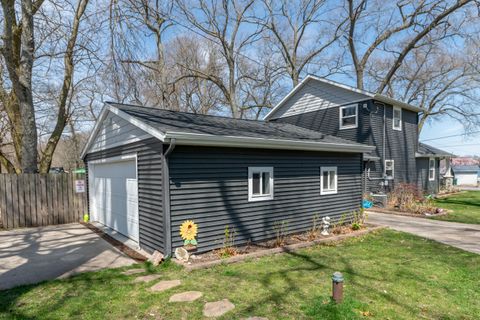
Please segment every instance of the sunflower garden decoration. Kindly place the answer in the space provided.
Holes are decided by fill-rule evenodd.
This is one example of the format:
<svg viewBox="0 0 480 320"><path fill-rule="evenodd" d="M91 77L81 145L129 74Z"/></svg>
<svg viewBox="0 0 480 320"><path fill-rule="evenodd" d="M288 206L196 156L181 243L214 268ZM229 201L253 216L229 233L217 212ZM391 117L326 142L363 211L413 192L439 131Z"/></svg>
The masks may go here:
<svg viewBox="0 0 480 320"><path fill-rule="evenodd" d="M198 226L191 220L185 220L180 227L180 234L182 238L184 241L184 246L187 250L195 248L197 245L197 241L195 238L197 235Z"/></svg>

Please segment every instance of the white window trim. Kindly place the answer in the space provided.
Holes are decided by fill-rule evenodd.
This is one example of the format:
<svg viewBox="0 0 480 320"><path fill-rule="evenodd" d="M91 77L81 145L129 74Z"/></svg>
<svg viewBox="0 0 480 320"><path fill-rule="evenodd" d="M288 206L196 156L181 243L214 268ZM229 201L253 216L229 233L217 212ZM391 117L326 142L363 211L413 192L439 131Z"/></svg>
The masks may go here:
<svg viewBox="0 0 480 320"><path fill-rule="evenodd" d="M402 131L402 120L403 122L402 115L402 108L398 107L393 107L392 120L392 126L393 130L400 131ZM395 124L395 111L399 111L400 117L399 127L396 127Z"/></svg>
<svg viewBox="0 0 480 320"><path fill-rule="evenodd" d="M356 105L348 105L340 107L339 112L339 126L340 130L347 129L357 128L358 126L358 104L354 104ZM343 109L349 108L351 107L355 107L355 124L353 125L349 125L343 126L343 115ZM352 116L347 116L350 117L354 117Z"/></svg>
<svg viewBox="0 0 480 320"><path fill-rule="evenodd" d="M273 167L248 167L248 201L250 202L261 201L272 200L274 197L274 184L273 171ZM255 172L269 172L270 176L270 192L269 194L261 195L253 195L253 173ZM263 179L262 174L260 174L260 181ZM260 182L260 187L261 185L262 187L262 182Z"/></svg>
<svg viewBox="0 0 480 320"><path fill-rule="evenodd" d="M321 167L320 170L320 195L336 194L338 191L338 178L337 167ZM335 172L334 181L335 188L332 190L324 190L323 185L323 176L324 172L331 172L329 171L333 171Z"/></svg>
<svg viewBox="0 0 480 320"><path fill-rule="evenodd" d="M395 173L395 169L394 160L388 159L386 159L384 163L384 176L389 179L394 179ZM387 176L387 172L386 174L387 168L387 162L391 162L392 164L392 174L391 176Z"/></svg>
<svg viewBox="0 0 480 320"><path fill-rule="evenodd" d="M436 163L435 158L429 158L428 176L430 182L431 181L435 181L435 176L436 172L435 171ZM430 177L430 172L433 171L433 178ZM433 161L433 168L430 166L432 159Z"/></svg>

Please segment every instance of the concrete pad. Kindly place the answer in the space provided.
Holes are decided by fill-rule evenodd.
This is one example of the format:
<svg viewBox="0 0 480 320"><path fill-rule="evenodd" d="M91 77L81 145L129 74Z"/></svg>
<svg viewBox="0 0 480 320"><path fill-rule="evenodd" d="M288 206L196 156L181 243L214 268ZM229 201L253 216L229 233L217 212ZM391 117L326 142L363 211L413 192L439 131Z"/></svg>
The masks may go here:
<svg viewBox="0 0 480 320"><path fill-rule="evenodd" d="M387 226L395 230L413 234L452 246L459 248L463 250L475 253L480 254L480 225L465 224L461 223L443 221L430 219L379 213L375 212L368 212L368 222L375 224Z"/></svg>
<svg viewBox="0 0 480 320"><path fill-rule="evenodd" d="M227 299L224 299L219 301L206 303L203 310L203 315L206 317L219 317L232 310L236 307L236 306Z"/></svg>
<svg viewBox="0 0 480 320"><path fill-rule="evenodd" d="M153 274L151 275L140 276L136 278L135 278L134 282L136 283L141 282L148 282L159 279L162 276L157 274Z"/></svg>
<svg viewBox="0 0 480 320"><path fill-rule="evenodd" d="M150 288L151 291L158 292L164 291L177 286L181 285L181 281L179 280L164 280L166 281L161 281Z"/></svg>
<svg viewBox="0 0 480 320"><path fill-rule="evenodd" d="M124 275L132 275L147 272L143 269L131 269L127 270L121 273Z"/></svg>
<svg viewBox="0 0 480 320"><path fill-rule="evenodd" d="M0 290L11 288L20 285L37 283L41 281L67 277L80 272L94 271L106 268L114 268L132 265L136 262L112 246L89 229L80 224L63 225L33 228L28 228L9 231L0 231Z"/></svg>
<svg viewBox="0 0 480 320"><path fill-rule="evenodd" d="M188 291L186 292L175 294L174 295L170 297L169 302L191 302L196 300L202 296L203 294L202 292L196 291Z"/></svg>

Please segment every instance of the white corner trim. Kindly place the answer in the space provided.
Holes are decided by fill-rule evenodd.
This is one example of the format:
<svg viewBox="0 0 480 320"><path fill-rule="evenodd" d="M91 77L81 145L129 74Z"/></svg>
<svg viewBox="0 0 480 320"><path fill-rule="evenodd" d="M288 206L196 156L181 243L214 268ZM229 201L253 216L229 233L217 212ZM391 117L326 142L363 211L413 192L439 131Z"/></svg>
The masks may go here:
<svg viewBox="0 0 480 320"><path fill-rule="evenodd" d="M97 120L91 133L82 151L81 156L80 158L83 159L90 148L92 144L94 139L97 135L102 125L105 118L108 113L108 109L106 105L104 105Z"/></svg>

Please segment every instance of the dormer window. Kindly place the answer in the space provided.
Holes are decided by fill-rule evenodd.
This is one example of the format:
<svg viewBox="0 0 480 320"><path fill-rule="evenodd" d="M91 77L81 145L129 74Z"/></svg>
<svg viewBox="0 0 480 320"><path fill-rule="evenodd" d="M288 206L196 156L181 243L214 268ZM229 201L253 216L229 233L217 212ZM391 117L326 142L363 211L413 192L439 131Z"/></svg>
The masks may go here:
<svg viewBox="0 0 480 320"><path fill-rule="evenodd" d="M358 124L358 105L350 105L346 106L340 107L340 129L344 129L357 128Z"/></svg>
<svg viewBox="0 0 480 320"><path fill-rule="evenodd" d="M394 107L393 110L393 129L396 130L401 131L402 129L402 109L398 107Z"/></svg>

